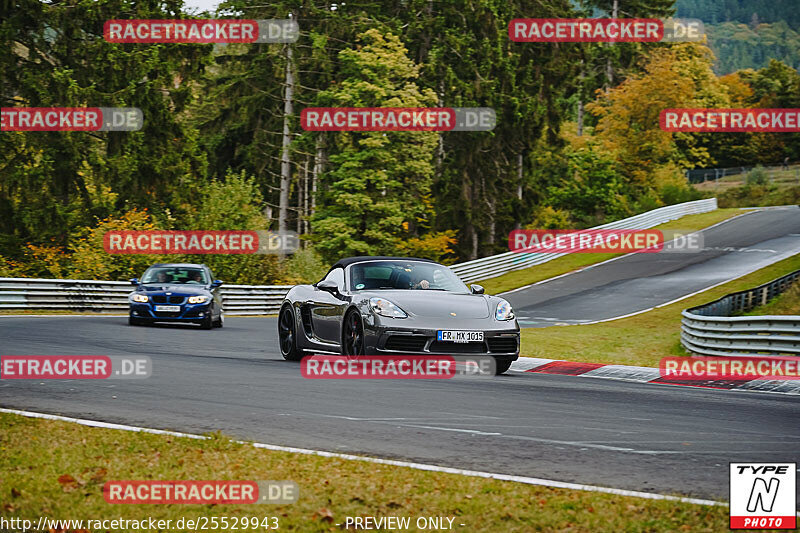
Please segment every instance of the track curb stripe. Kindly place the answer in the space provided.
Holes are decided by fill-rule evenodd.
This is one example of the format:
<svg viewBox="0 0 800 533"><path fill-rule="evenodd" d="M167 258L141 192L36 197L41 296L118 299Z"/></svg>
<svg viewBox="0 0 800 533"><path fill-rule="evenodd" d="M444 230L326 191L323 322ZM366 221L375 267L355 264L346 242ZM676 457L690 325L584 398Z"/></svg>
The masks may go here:
<svg viewBox="0 0 800 533"><path fill-rule="evenodd" d="M656 500L666 500L700 505L729 506L725 502L644 492L544 479L524 476L469 470L435 465L324 451L236 440L235 442L269 450L303 454L411 468L420 470L454 474L549 487L594 492ZM86 426L189 438L205 440L210 437L201 435L98 421L0 407L0 413L16 414L21 416L74 423Z"/></svg>
<svg viewBox="0 0 800 533"><path fill-rule="evenodd" d="M664 385L683 386L741 391L764 392L779 394L800 395L800 380L768 380L764 379L744 380L708 380L704 381L682 380L669 380L662 378L658 368L578 362L537 358L521 357L512 363L510 370L525 373L535 373L554 374L619 380Z"/></svg>

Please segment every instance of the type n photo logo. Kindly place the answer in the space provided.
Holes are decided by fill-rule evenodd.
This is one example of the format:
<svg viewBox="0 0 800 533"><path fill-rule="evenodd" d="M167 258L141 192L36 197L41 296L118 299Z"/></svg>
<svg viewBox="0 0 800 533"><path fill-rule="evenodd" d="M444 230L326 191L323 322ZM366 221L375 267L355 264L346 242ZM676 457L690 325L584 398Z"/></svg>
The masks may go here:
<svg viewBox="0 0 800 533"><path fill-rule="evenodd" d="M797 508L796 499L796 481L797 463L730 463L730 529L795 529Z"/></svg>

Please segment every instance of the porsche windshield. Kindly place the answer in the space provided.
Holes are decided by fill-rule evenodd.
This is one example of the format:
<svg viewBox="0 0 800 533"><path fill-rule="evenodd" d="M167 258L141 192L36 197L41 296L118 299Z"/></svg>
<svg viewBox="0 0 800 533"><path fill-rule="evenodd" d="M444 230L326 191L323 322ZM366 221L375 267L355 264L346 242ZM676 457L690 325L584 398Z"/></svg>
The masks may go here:
<svg viewBox="0 0 800 533"><path fill-rule="evenodd" d="M204 271L198 268L155 267L147 270L142 279L142 284L155 283L205 284L207 281Z"/></svg>
<svg viewBox="0 0 800 533"><path fill-rule="evenodd" d="M354 264L350 270L350 290L402 289L409 290L437 290L464 293L469 293L468 288L449 268L435 263L407 261L376 261Z"/></svg>

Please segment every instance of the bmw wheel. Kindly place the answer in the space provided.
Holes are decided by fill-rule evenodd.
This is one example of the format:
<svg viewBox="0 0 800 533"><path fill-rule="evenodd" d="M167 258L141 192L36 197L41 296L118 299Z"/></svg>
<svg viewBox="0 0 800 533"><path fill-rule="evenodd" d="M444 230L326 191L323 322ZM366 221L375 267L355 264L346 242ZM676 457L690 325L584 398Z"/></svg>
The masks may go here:
<svg viewBox="0 0 800 533"><path fill-rule="evenodd" d="M213 325L213 314L210 306L204 317L200 322L200 325L202 329L208 330L212 329Z"/></svg>

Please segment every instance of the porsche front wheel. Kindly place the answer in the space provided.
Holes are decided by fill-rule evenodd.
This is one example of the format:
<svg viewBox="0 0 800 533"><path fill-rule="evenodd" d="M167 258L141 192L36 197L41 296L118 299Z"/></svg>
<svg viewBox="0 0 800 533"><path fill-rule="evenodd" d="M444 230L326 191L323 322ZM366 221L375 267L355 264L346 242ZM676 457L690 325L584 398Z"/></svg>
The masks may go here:
<svg viewBox="0 0 800 533"><path fill-rule="evenodd" d="M357 311L350 311L345 317L343 326L342 353L348 356L359 356L365 354L364 333L361 317Z"/></svg>
<svg viewBox="0 0 800 533"><path fill-rule="evenodd" d="M279 315L278 326L279 341L281 354L285 360L294 361L298 361L302 359L302 353L297 347L295 320L293 309L290 305L285 305L281 310Z"/></svg>

